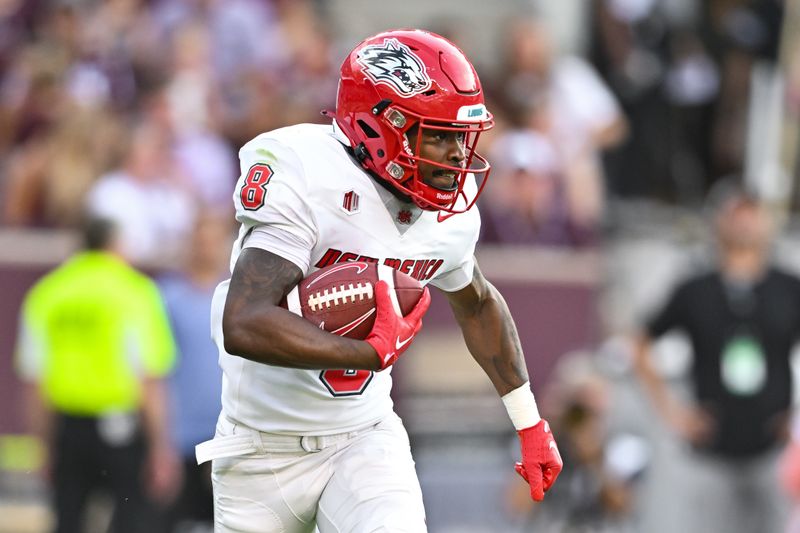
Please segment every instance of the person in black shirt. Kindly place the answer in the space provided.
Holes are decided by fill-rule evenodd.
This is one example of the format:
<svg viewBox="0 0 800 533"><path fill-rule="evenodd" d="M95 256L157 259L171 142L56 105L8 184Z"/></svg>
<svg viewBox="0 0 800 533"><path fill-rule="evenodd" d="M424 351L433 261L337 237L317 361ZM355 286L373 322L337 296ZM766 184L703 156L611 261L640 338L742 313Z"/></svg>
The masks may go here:
<svg viewBox="0 0 800 533"><path fill-rule="evenodd" d="M775 461L779 445L784 441L792 394L790 354L800 332L800 279L771 265L770 252L773 231L769 215L756 198L741 190L729 190L718 203L713 217L718 246L718 262L714 270L689 278L676 288L665 305L647 324L636 343L636 371L658 411L678 434L691 444L695 452L692 467L697 480L687 483L679 493L689 498L692 525L698 532L723 531L727 533L767 533L783 531L786 506L776 488ZM671 330L680 330L688 335L694 356L690 374L693 402L687 405L673 397L649 361L648 354L652 340Z"/></svg>

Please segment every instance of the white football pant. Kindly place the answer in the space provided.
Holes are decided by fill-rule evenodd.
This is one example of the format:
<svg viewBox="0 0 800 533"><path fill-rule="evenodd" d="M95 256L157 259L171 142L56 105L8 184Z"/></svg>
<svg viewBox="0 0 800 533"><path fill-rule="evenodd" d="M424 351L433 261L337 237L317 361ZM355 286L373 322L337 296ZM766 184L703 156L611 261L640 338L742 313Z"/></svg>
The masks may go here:
<svg viewBox="0 0 800 533"><path fill-rule="evenodd" d="M399 418L394 414L371 428L357 432L323 437L297 437L266 434L233 423L221 416L215 439L204 444L208 456L214 457L212 478L213 482L216 532L267 533L312 533L316 525L320 533L422 533L427 532L422 498L406 432ZM228 450L218 454L220 444L227 442ZM238 455L231 456L233 447L239 450ZM202 462L201 453L198 446L198 457Z"/></svg>

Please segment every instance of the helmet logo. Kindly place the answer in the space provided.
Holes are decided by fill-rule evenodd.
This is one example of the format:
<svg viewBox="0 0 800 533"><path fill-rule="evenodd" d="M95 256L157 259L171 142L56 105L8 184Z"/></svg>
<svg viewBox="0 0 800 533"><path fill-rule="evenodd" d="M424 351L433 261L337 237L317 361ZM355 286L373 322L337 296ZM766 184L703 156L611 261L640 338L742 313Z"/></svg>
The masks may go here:
<svg viewBox="0 0 800 533"><path fill-rule="evenodd" d="M430 88L432 82L426 71L425 66L421 59L404 44L400 43L396 38L384 40L383 45L375 44L366 46L357 52L357 61L362 67L362 72L375 83L387 85L403 97L409 97L423 92Z"/></svg>

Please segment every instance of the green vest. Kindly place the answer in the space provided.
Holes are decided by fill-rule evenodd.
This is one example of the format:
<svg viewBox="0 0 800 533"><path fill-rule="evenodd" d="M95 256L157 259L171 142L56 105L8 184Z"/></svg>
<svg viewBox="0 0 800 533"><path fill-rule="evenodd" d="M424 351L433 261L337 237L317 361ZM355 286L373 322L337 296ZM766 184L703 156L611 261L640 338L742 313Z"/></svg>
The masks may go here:
<svg viewBox="0 0 800 533"><path fill-rule="evenodd" d="M172 369L175 357L175 347L165 309L156 285L147 277L110 253L89 251L77 254L40 280L27 294L22 307L21 330L17 351L18 367L23 378L39 382L43 394L56 411L79 416L95 416L107 412L136 410L140 404L142 377L162 377Z"/></svg>

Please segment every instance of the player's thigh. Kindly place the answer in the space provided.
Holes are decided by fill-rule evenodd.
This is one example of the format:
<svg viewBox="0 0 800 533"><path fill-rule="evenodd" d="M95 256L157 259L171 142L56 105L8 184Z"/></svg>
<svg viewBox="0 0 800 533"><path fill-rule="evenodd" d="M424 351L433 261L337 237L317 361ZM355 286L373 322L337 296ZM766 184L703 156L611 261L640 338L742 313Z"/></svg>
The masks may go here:
<svg viewBox="0 0 800 533"><path fill-rule="evenodd" d="M317 504L321 493L327 482L331 470L328 461L330 454L325 451L317 453L296 453L253 455L213 460L212 475L214 498L215 532L286 533L305 533L313 531Z"/></svg>
<svg viewBox="0 0 800 533"><path fill-rule="evenodd" d="M335 457L333 476L323 492L319 505L317 520L320 533L352 533L393 532L422 533L426 531L424 506L407 435L398 418L392 417L356 440Z"/></svg>

